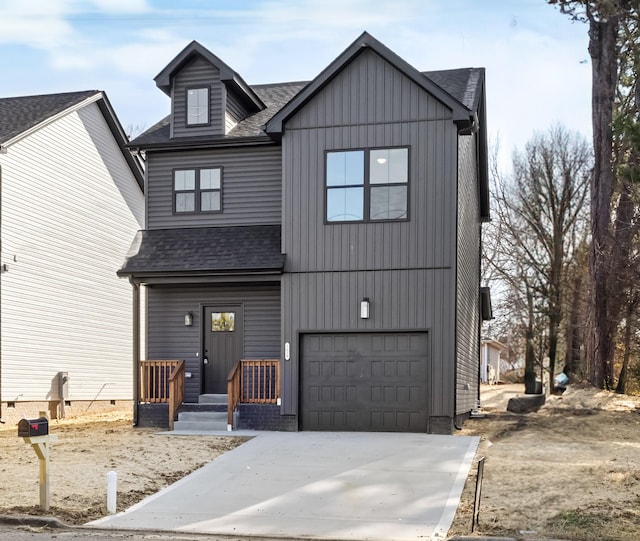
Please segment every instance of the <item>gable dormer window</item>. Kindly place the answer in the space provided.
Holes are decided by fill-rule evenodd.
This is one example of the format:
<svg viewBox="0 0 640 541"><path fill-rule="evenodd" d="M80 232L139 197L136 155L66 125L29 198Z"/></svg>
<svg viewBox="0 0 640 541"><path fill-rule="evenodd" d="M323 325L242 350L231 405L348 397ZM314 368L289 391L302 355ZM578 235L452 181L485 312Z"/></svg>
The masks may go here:
<svg viewBox="0 0 640 541"><path fill-rule="evenodd" d="M192 126L207 125L210 123L209 112L209 87L194 87L187 89L187 126Z"/></svg>

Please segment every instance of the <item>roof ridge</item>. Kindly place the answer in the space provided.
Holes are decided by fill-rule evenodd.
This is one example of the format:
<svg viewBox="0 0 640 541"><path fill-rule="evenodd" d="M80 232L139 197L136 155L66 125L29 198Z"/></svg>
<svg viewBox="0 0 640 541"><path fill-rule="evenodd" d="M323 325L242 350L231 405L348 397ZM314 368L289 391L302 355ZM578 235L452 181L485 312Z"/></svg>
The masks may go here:
<svg viewBox="0 0 640 541"><path fill-rule="evenodd" d="M37 94L31 95L9 96L4 97L0 97L0 100L19 99L39 98L50 97L60 97L74 95L86 94L91 95L102 92L101 90L86 90L82 91L71 91L55 93Z"/></svg>
<svg viewBox="0 0 640 541"><path fill-rule="evenodd" d="M249 85L253 88L260 88L289 86L302 85L306 85L311 81L287 81L285 82L265 83L255 84Z"/></svg>

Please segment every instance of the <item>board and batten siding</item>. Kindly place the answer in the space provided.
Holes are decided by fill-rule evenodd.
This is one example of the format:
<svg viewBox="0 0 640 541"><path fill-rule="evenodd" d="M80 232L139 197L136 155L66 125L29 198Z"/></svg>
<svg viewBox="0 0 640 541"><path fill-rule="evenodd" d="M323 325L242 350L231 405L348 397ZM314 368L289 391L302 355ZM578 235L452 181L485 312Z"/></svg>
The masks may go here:
<svg viewBox="0 0 640 541"><path fill-rule="evenodd" d="M300 333L317 331L338 332L358 331L429 330L429 385L430 393L428 404L430 416L453 416L453 387L445 384L454 380L453 350L454 334L454 308L455 304L453 276L447 269L408 269L410 270L311 273L283 274L282 302L283 308L283 341L290 343L291 359L283 362L283 414L297 414L297 404L300 354L299 345ZM364 297L370 298L370 318L365 320L359 317L360 300Z"/></svg>
<svg viewBox="0 0 640 541"><path fill-rule="evenodd" d="M452 119L451 110L427 93L423 89L370 49L366 49L359 55L304 107L286 123L286 130L302 128L356 125L384 124L397 122L410 123L427 120Z"/></svg>
<svg viewBox="0 0 640 541"><path fill-rule="evenodd" d="M280 359L280 287L278 283L273 285L224 287L199 286L195 287L169 287L147 286L147 299L149 331L147 349L147 358L151 360L174 359L185 360L187 372L191 373L192 377L186 379L185 402L197 402L201 389L201 367L202 351L201 318L205 306L239 304L243 306L244 324L244 359ZM193 312L193 327L184 327L184 316L186 312Z"/></svg>
<svg viewBox="0 0 640 541"><path fill-rule="evenodd" d="M279 146L266 146L251 148L233 148L207 151L147 152L147 229L203 227L267 224L279 224L281 220L282 205L281 194L282 171L281 150ZM200 167L223 167L222 188L222 213L195 213L173 214L173 170L179 168L197 168Z"/></svg>
<svg viewBox="0 0 640 541"><path fill-rule="evenodd" d="M0 155L2 172L1 261L8 268L1 276L0 323L1 327L2 401L40 401L57 399L56 374L61 370L69 373L70 400L108 400L132 398L132 295L130 283L116 276L135 233L143 225L144 197L96 104L90 104L51 123L9 147L7 154Z"/></svg>
<svg viewBox="0 0 640 541"><path fill-rule="evenodd" d="M367 331L424 330L429 331L429 416L453 418L454 412L455 341L455 295L457 132L450 110L375 53L368 49L357 57L287 122L283 139L283 251L288 256L282 282L283 342L291 343L291 360L284 362L283 414L298 413L299 333L314 331ZM390 146L409 146L409 220L400 222L335 224L324 224L324 163L326 151ZM359 318L359 303L364 296L371 300L371 317L367 321Z"/></svg>
<svg viewBox="0 0 640 541"><path fill-rule="evenodd" d="M284 174L283 252L287 254L286 272L342 271L346 270L449 267L455 262L455 219L456 129L452 122L436 120L404 124L399 123L367 126L353 126L288 130L283 140ZM409 221L369 223L325 224L324 207L325 193L324 169L325 151L333 149L366 148L405 145L409 147Z"/></svg>
<svg viewBox="0 0 640 541"><path fill-rule="evenodd" d="M465 414L477 407L480 353L480 297L479 292L480 282L480 236L479 195L476 168L476 135L459 136L458 219L456 325L456 415Z"/></svg>
<svg viewBox="0 0 640 541"><path fill-rule="evenodd" d="M202 58L197 57L180 70L174 77L172 85L172 110L171 137L186 137L220 135L224 133L225 123L224 114L225 104L224 106L225 88L220 79L220 73L218 69ZM209 103L210 125L187 126L187 88L204 87L209 88Z"/></svg>

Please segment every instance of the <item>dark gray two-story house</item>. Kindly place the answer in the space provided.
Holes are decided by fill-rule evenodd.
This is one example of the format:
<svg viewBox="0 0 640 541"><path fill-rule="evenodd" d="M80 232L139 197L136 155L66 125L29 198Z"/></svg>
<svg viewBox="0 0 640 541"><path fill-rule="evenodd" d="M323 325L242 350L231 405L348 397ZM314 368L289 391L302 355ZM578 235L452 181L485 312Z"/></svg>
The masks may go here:
<svg viewBox="0 0 640 541"><path fill-rule="evenodd" d="M152 422L154 402L168 401L169 377L184 409L208 395L226 395L235 426L284 430L389 431L449 433L471 413L478 400L481 305L480 280L481 223L489 218L484 69L471 68L421 73L365 32L312 81L249 86L236 71L195 41L188 45L155 79L157 86L171 98L171 114L131 143L146 156L146 220L120 273L133 283L136 324L147 338L136 351L136 419L139 425Z"/></svg>

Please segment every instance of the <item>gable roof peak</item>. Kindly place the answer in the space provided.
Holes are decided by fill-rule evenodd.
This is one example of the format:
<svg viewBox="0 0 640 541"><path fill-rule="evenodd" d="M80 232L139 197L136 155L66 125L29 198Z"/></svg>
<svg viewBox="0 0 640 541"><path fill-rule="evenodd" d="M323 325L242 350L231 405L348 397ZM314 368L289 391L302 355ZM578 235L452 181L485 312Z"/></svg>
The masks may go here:
<svg viewBox="0 0 640 541"><path fill-rule="evenodd" d="M273 136L279 137L284 132L284 123L324 87L365 49L370 49L401 72L407 77L452 110L454 122L468 120L472 114L468 107L449 93L444 90L366 31L365 31L352 43L292 100L268 121L265 131Z"/></svg>
<svg viewBox="0 0 640 541"><path fill-rule="evenodd" d="M43 123L54 119L58 115L63 114L71 108L80 106L86 102L99 100L103 94L100 90L87 90L89 91L69 92L0 98L0 145L5 146L24 136Z"/></svg>
<svg viewBox="0 0 640 541"><path fill-rule="evenodd" d="M234 71L231 67L194 39L154 78L157 87L170 96L173 77L179 71L188 63L196 57L200 57L219 70L220 74L220 78L223 83L237 92L258 111L264 109L265 105L238 73Z"/></svg>

